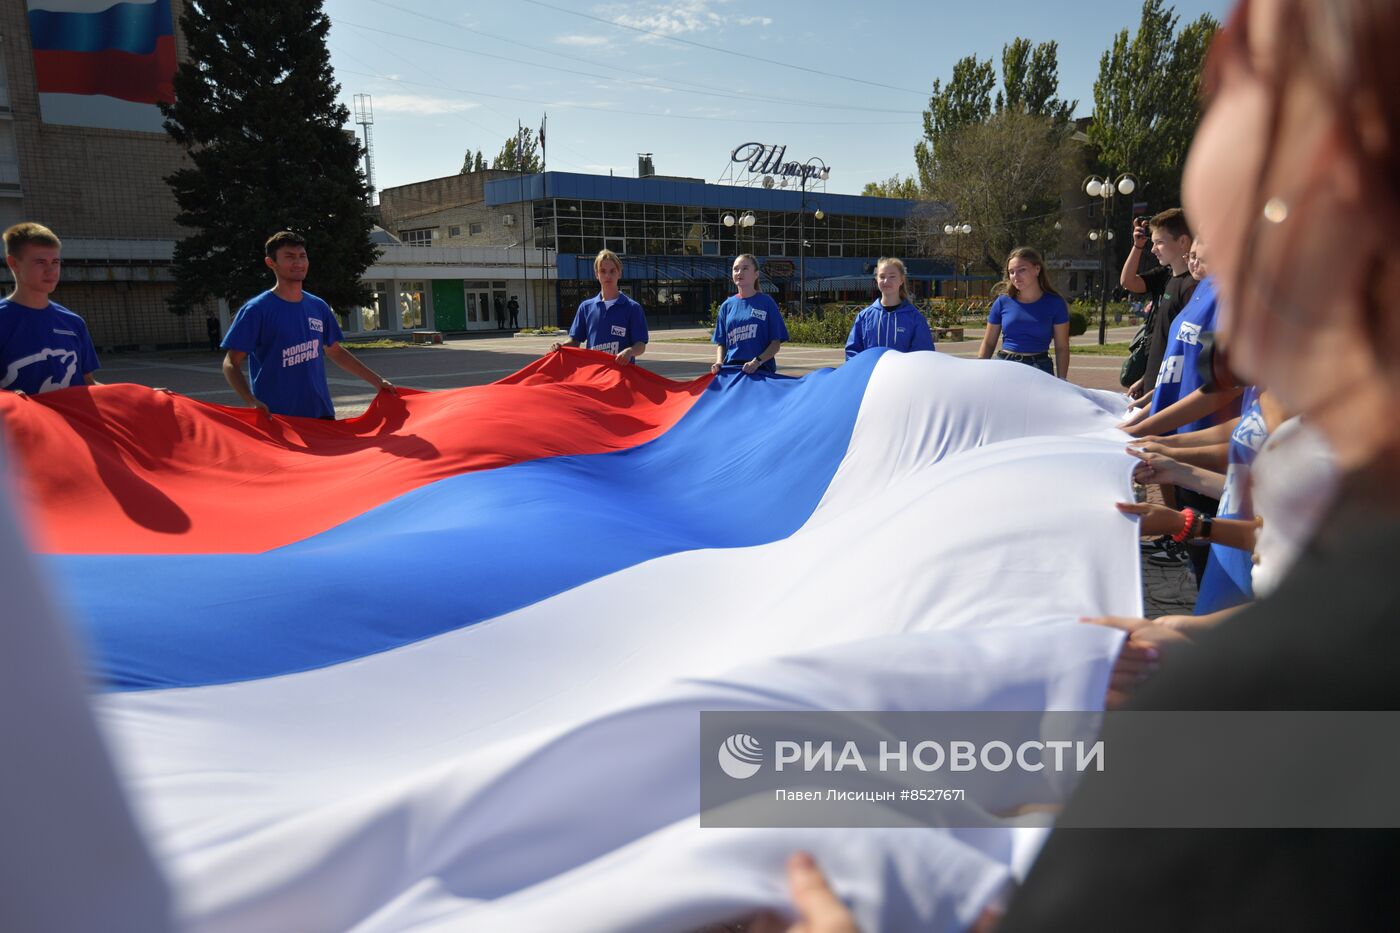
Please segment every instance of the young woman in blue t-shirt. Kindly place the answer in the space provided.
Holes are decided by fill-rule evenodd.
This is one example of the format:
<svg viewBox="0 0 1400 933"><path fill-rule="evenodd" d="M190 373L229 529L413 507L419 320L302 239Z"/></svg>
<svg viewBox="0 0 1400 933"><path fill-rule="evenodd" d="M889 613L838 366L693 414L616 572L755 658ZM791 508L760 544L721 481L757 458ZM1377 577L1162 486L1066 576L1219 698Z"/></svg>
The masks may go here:
<svg viewBox="0 0 1400 933"><path fill-rule="evenodd" d="M769 373L776 373L775 359L782 342L788 341L788 333L776 303L771 297L757 290L759 277L757 259L751 254L742 254L733 262L732 275L738 293L724 301L719 310L713 337L716 348L716 359L711 368L711 373L718 373L724 365L741 365L743 372L750 375L761 369Z"/></svg>
<svg viewBox="0 0 1400 933"><path fill-rule="evenodd" d="M980 360L990 358L1004 334L1003 348L996 352L996 358L1024 363L1067 380L1069 360L1069 317L1067 304L1049 282L1040 252L1028 247L1021 247L1012 251L1007 261L1006 294L999 296L993 304L979 353ZM1048 351L1052 338L1055 346L1055 363L1052 367Z"/></svg>

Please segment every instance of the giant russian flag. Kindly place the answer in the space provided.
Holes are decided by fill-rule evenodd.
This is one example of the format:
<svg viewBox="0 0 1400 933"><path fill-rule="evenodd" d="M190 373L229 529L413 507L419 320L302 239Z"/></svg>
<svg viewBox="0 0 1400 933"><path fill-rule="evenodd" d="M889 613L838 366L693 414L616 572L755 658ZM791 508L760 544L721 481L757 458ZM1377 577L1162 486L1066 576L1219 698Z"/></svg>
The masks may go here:
<svg viewBox="0 0 1400 933"><path fill-rule="evenodd" d="M96 712L153 846L172 877L182 919L195 930L688 930L786 901L781 862L796 847L814 851L868 929L962 929L1024 869L1033 830L702 830L697 822L701 709L1097 709L1119 635L1074 621L1081 615L1140 613L1135 525L1110 505L1129 493L1131 462L1122 451L1121 396L1083 390L1017 364L876 351L799 379L729 374L679 384L586 350L564 350L493 386L378 399L363 417L338 423L272 418L127 386L68 389L31 399L0 396L35 534L92 649Z"/></svg>
<svg viewBox="0 0 1400 933"><path fill-rule="evenodd" d="M42 117L47 123L125 130L163 132L162 116L156 103L174 101L173 78L177 64L171 0L26 0L36 83Z"/></svg>

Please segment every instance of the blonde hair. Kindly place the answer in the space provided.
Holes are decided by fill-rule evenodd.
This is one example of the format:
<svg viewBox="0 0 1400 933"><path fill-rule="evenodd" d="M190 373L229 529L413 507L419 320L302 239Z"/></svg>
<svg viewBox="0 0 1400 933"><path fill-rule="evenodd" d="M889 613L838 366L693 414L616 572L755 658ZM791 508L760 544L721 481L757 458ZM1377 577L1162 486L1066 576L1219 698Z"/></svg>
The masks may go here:
<svg viewBox="0 0 1400 933"><path fill-rule="evenodd" d="M615 264L621 276L623 268L622 262L617 254L611 250L605 248L598 253L595 258L593 264L594 271L596 275L602 263L606 261L610 261Z"/></svg>
<svg viewBox="0 0 1400 933"><path fill-rule="evenodd" d="M901 259L893 257L882 257L878 259L875 269L877 276L882 266L888 265L897 268L901 276L901 280L899 291L899 298L903 301L907 301L909 297L908 288L908 275L906 267L904 263Z"/></svg>
<svg viewBox="0 0 1400 933"><path fill-rule="evenodd" d="M1042 293L1062 297L1050 282L1047 274L1044 260L1041 253L1032 247L1019 247L1012 250L1003 267L1004 271L1015 259L1021 259L1037 267L1037 281ZM1011 283L1008 277L998 284L997 289L1003 289L1012 299L1019 299L1018 291Z"/></svg>
<svg viewBox="0 0 1400 933"><path fill-rule="evenodd" d="M32 222L23 222L12 226L4 231L3 236L5 251L8 256L18 256L25 246L34 245L61 249L61 241L47 226Z"/></svg>

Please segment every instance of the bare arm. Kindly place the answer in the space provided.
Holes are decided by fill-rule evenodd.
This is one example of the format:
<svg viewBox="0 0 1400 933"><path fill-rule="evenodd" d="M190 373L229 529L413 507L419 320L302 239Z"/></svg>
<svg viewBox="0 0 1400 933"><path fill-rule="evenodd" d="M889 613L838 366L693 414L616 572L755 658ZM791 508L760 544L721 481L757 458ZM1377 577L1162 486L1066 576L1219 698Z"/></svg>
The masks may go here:
<svg viewBox="0 0 1400 933"><path fill-rule="evenodd" d="M776 358L781 346L782 341L778 340L772 340L766 348L756 357L747 363L742 367L744 372L751 374L757 371L767 360Z"/></svg>
<svg viewBox="0 0 1400 933"><path fill-rule="evenodd" d="M1170 431L1220 410L1240 397L1243 392L1243 387L1210 393L1197 389L1166 408L1143 419L1125 430L1136 438Z"/></svg>
<svg viewBox="0 0 1400 933"><path fill-rule="evenodd" d="M227 351L222 366L223 374L228 384L238 396L252 407L265 412L269 411L267 405L253 396L243 371L243 363L247 356L245 352L231 349Z"/></svg>
<svg viewBox="0 0 1400 933"><path fill-rule="evenodd" d="M104 385L97 381L91 372L84 374L84 380L87 385L93 386Z"/></svg>
<svg viewBox="0 0 1400 933"><path fill-rule="evenodd" d="M616 358L619 363L629 363L644 353L647 345L646 342L638 341L629 347L625 347L617 354Z"/></svg>
<svg viewBox="0 0 1400 933"><path fill-rule="evenodd" d="M1128 447L1127 452L1142 461L1133 474L1134 481L1141 484L1173 485L1190 489L1209 497L1219 499L1223 492L1225 477L1223 472L1186 463L1176 457L1160 452L1143 450L1136 447ZM1202 448L1191 448L1196 452Z"/></svg>
<svg viewBox="0 0 1400 933"><path fill-rule="evenodd" d="M978 359L989 359L995 350L1001 333L1001 326L997 324L989 324L986 325L983 339L979 348Z"/></svg>
<svg viewBox="0 0 1400 933"><path fill-rule="evenodd" d="M1068 369L1070 358L1069 329L1070 324L1066 322L1061 324L1055 324L1053 329L1056 366L1056 373L1060 379L1067 380Z"/></svg>
<svg viewBox="0 0 1400 933"><path fill-rule="evenodd" d="M1138 272L1144 250L1137 237L1133 236L1131 241L1132 245L1120 273L1120 285L1127 290L1135 294L1145 294L1148 290L1147 285Z"/></svg>
<svg viewBox="0 0 1400 933"><path fill-rule="evenodd" d="M375 372L339 343L337 343L326 348L326 355L339 366L346 371L356 376L378 390L395 391L392 383Z"/></svg>
<svg viewBox="0 0 1400 933"><path fill-rule="evenodd" d="M579 339L571 337L567 342L556 342L551 345L550 349L551 353L557 351L565 347L577 347L581 345L581 343Z"/></svg>

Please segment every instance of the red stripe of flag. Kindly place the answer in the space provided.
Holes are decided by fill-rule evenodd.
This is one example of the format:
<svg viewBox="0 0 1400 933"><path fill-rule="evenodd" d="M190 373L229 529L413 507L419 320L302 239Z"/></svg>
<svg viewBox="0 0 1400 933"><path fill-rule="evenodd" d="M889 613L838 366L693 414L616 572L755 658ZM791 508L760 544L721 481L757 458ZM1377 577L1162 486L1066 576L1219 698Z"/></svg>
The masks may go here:
<svg viewBox="0 0 1400 933"><path fill-rule="evenodd" d="M176 67L174 36L162 36L157 39L155 50L146 56L113 50L84 52L33 50L37 89L39 93L60 93L84 95L103 95L138 103L174 102L173 77Z"/></svg>
<svg viewBox="0 0 1400 933"><path fill-rule="evenodd" d="M544 457L601 453L635 447L662 435L688 411L713 377L680 384L637 366L618 366L608 353L573 349L545 357L499 383L433 393L400 388L400 397L381 395L360 418L335 422L304 418L268 419L247 408L227 408L128 384L64 389L25 399L0 391L0 418L18 463L36 542L42 550L60 553L257 553L305 539L423 485L460 473L497 468Z"/></svg>

